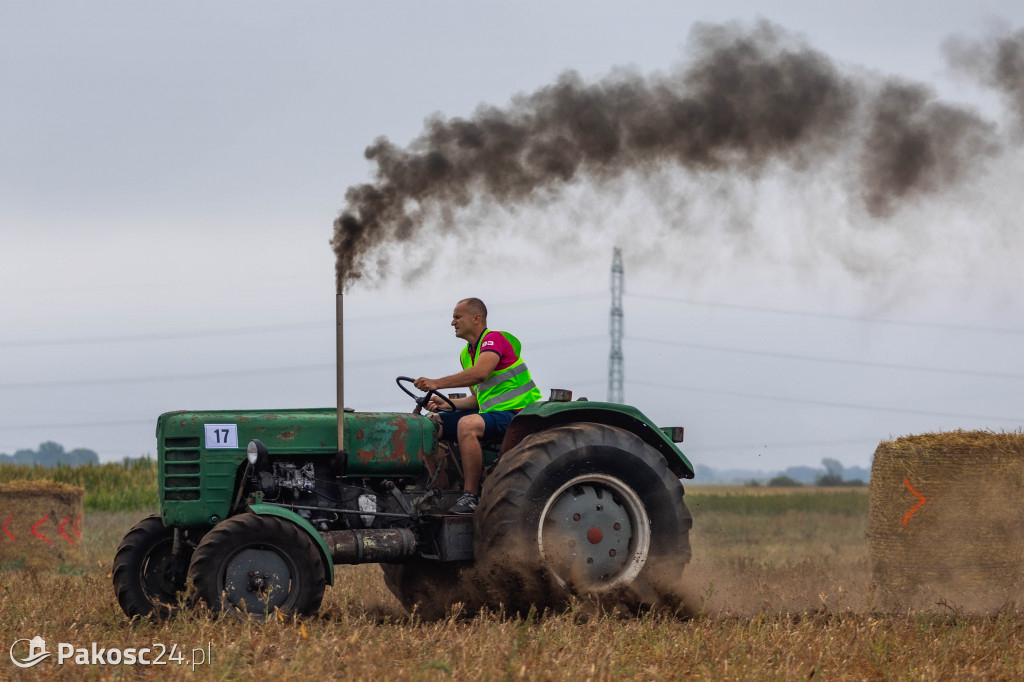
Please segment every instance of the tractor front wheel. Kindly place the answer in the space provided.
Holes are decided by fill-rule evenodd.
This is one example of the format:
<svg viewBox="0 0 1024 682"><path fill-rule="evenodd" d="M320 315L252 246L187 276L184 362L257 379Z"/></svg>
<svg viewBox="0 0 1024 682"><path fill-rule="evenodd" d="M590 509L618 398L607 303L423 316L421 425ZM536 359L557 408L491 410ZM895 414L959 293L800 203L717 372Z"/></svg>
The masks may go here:
<svg viewBox="0 0 1024 682"><path fill-rule="evenodd" d="M280 517L243 513L223 521L207 533L196 548L188 573L195 590L195 596L215 611L226 611L261 619L268 617L276 610L288 615L314 615L318 610L323 598L326 582L323 562L316 546L308 534L293 523Z"/></svg>
<svg viewBox="0 0 1024 682"><path fill-rule="evenodd" d="M123 611L129 618L138 617L158 620L165 619L171 615L177 602L178 593L184 589L184 580L176 581L174 574L173 558L174 529L165 527L159 513L143 519L130 529L121 542L114 557L112 574L116 597ZM184 563L189 559L185 556Z"/></svg>

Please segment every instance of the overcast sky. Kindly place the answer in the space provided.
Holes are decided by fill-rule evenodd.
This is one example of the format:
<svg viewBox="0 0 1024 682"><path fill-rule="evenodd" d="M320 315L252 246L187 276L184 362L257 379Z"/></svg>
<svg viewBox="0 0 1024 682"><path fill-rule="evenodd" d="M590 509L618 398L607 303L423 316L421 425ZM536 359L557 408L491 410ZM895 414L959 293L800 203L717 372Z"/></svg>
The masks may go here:
<svg viewBox="0 0 1024 682"><path fill-rule="evenodd" d="M456 371L459 346L448 325L454 301L475 294L489 303L492 327L516 333L538 384L602 400L607 392L610 269L613 245L622 247L625 260L625 395L660 424L685 426L684 451L695 465L770 470L820 463L823 456L866 468L878 441L899 435L960 428L1018 429L1024 417L1021 149L1013 140L1014 121L998 95L949 70L941 46L953 34L977 41L1024 28L1024 3L1013 2L652 2L88 2L0 2L0 450L9 453L47 441L96 450L104 461L155 452L154 424L167 410L320 407L334 405L334 258L329 242L348 187L374 179L363 149L383 135L401 147L416 139L429 116L469 117L483 104L504 107L518 94L536 92L570 69L591 83L625 66L640 74L666 73L687 62L694 24L768 21L831 59L842 73L867 81L894 78L925 85L942 101L968 108L1010 142L982 172L873 220L827 174L772 167L755 178L694 175L677 169L600 188L581 181L542 205L454 215L472 226L472 240L426 234L394 249L392 268L383 281L353 284L346 294L346 403L360 410L409 410L412 404L394 385L395 375L438 376Z"/></svg>

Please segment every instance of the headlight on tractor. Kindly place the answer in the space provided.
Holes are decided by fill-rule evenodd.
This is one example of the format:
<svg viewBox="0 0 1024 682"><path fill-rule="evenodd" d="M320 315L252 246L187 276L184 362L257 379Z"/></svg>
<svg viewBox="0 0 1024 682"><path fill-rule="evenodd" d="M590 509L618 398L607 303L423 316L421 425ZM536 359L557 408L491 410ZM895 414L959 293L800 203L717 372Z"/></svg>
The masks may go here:
<svg viewBox="0 0 1024 682"><path fill-rule="evenodd" d="M247 461L254 466L259 462L265 462L269 453L265 445L259 439L254 439L248 442L246 450Z"/></svg>

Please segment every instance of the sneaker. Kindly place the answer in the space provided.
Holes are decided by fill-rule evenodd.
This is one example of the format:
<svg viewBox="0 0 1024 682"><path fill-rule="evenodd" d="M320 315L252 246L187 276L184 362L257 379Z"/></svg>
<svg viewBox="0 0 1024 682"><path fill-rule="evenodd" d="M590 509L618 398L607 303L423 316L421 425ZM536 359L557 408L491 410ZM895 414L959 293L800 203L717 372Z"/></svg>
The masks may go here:
<svg viewBox="0 0 1024 682"><path fill-rule="evenodd" d="M466 490L456 503L449 509L449 513L454 514L470 514L474 513L479 500L478 496Z"/></svg>

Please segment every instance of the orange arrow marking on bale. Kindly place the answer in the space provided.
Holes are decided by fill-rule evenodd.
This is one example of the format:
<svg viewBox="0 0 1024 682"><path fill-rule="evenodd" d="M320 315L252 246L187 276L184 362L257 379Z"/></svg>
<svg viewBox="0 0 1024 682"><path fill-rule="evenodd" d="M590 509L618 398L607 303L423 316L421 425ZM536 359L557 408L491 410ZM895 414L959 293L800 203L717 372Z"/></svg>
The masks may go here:
<svg viewBox="0 0 1024 682"><path fill-rule="evenodd" d="M904 482L906 487L920 500L906 515L903 520L902 525L906 526L910 518L919 508L925 504L926 498L915 490L910 484L908 479L905 478Z"/></svg>
<svg viewBox="0 0 1024 682"><path fill-rule="evenodd" d="M72 527L74 532L80 541L81 537L82 539L82 535L78 528L78 525L83 515L79 514L76 518L74 522Z"/></svg>
<svg viewBox="0 0 1024 682"><path fill-rule="evenodd" d="M58 526L58 531L70 544L74 544L73 539L66 533L65 533L63 529L65 524L71 519L68 515Z"/></svg>
<svg viewBox="0 0 1024 682"><path fill-rule="evenodd" d="M4 533L13 541L17 540L10 532L7 527L9 523L13 517L13 514L10 514L5 523L3 527Z"/></svg>
<svg viewBox="0 0 1024 682"><path fill-rule="evenodd" d="M31 528L31 533L42 539L47 543L52 544L52 541L37 531L37 527L48 520L48 513L42 519L34 524Z"/></svg>

